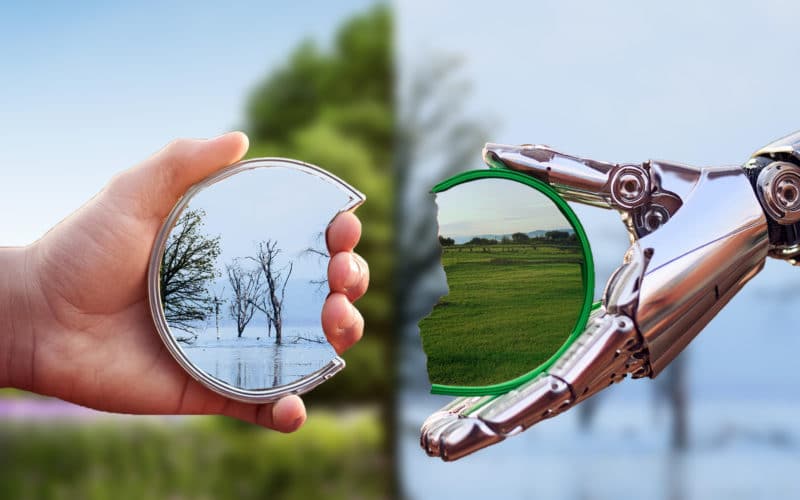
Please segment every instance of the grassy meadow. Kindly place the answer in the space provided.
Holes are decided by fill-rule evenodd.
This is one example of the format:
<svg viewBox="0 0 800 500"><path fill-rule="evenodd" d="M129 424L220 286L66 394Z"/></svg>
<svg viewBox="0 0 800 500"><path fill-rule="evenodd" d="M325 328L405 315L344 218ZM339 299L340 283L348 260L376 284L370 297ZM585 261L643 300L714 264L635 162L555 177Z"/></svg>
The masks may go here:
<svg viewBox="0 0 800 500"><path fill-rule="evenodd" d="M428 358L428 372L433 384L477 386L500 383L527 373L549 358L564 342L572 331L583 301L584 292L581 276L582 254L577 243L469 245L442 246L442 260L450 291L448 295L441 297L430 315L420 323L423 346Z"/></svg>

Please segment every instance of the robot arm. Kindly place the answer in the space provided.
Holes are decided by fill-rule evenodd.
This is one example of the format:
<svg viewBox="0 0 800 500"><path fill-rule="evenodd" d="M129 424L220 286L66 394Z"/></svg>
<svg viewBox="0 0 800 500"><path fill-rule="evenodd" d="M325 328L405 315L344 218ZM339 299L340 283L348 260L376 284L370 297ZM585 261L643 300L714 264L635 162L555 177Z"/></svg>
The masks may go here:
<svg viewBox="0 0 800 500"><path fill-rule="evenodd" d="M483 156L489 166L513 169L549 183L567 200L619 211L632 241L621 265L607 282L600 308L593 313L584 332L549 370L519 388L499 396L458 398L428 418L421 428L421 445L429 455L452 461L520 432L542 420L553 417L629 375L633 378L656 377L764 265L767 255L797 263L800 245L800 132L760 149L744 167L693 167L665 161L649 161L639 164L616 164L574 157L540 145L511 146L488 143Z"/></svg>

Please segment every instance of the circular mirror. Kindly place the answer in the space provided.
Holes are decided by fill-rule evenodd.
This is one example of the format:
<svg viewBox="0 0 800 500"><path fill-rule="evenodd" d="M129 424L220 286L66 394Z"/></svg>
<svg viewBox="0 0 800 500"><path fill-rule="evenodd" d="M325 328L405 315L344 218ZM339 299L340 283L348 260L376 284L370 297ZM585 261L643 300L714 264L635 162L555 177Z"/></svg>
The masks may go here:
<svg viewBox="0 0 800 500"><path fill-rule="evenodd" d="M317 167L293 160L268 158L245 161L232 166L191 188L168 216L154 246L149 273L149 300L156 327L173 356L194 378L222 395L247 402L270 402L285 395L304 393L331 377L345 366L322 332L320 315L328 291L327 268L329 257L325 240L327 226L339 212L356 209L364 200L364 196L338 178Z"/></svg>
<svg viewBox="0 0 800 500"><path fill-rule="evenodd" d="M448 294L441 297L430 315L419 324L423 345L428 361L428 371L434 393L460 395L487 395L507 392L545 370L584 328L591 308L593 289L593 267L591 253L584 231L573 211L549 186L521 173L503 170L479 170L464 173L435 187L442 263L448 284Z"/></svg>

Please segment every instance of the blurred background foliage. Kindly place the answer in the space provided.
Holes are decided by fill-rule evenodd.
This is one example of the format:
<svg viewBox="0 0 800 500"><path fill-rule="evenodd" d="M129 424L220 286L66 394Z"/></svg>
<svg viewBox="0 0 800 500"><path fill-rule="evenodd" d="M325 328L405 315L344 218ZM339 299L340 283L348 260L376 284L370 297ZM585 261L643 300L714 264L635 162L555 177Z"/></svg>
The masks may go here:
<svg viewBox="0 0 800 500"><path fill-rule="evenodd" d="M374 414L359 412L350 416L322 411L291 438L251 426L234 431L217 418L142 421L133 417L94 421L92 425L76 422L57 425L6 424L0 427L2 498L11 499L41 498L98 500L103 499L177 499L260 498L306 499L321 495L325 498L378 498L386 496L381 447L385 431Z"/></svg>
<svg viewBox="0 0 800 500"><path fill-rule="evenodd" d="M371 273L370 290L358 304L366 323L365 338L344 356L349 368L307 396L310 402L324 401L329 403L380 402L389 406L391 389L393 357L391 351L393 308L390 279L392 274L393 197L391 164L393 142L392 37L390 12L386 6L379 6L346 22L327 51L309 41L302 44L289 58L286 64L270 75L254 90L247 105L246 129L251 140L250 156L282 156L296 158L318 165L341 177L366 195L367 201L357 212L363 224L363 235L357 250L369 262Z"/></svg>
<svg viewBox="0 0 800 500"><path fill-rule="evenodd" d="M393 181L391 168L393 136L392 16L389 7L379 4L345 22L329 46L309 40L297 46L283 65L258 82L247 101L244 125L252 141L249 156L282 156L302 159L335 173L364 193L368 200L357 212L363 224L363 236L357 250L369 261L372 279L369 293L358 303L366 324L364 340L344 355L348 368L306 397L310 418L302 430L287 436L221 417L115 417L87 412L57 423L59 411L48 406L48 416L34 422L7 421L0 424L0 490L2 498L314 498L388 498L396 495L392 433L394 428L392 327L394 310L390 283L393 266ZM12 405L20 393L3 390L0 400Z"/></svg>

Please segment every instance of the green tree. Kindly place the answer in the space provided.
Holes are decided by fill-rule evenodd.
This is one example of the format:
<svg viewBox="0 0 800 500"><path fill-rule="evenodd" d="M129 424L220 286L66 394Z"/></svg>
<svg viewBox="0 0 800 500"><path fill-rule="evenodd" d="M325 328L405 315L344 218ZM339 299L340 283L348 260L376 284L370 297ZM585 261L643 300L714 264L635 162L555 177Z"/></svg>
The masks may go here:
<svg viewBox="0 0 800 500"><path fill-rule="evenodd" d="M494 239L479 237L474 237L465 244L467 245L476 245L481 246L494 245L498 244L498 240Z"/></svg>
<svg viewBox="0 0 800 500"><path fill-rule="evenodd" d="M559 241L563 241L569 239L569 233L565 231L552 230L554 231L547 231L544 236L548 239Z"/></svg>
<svg viewBox="0 0 800 500"><path fill-rule="evenodd" d="M512 235L512 240L516 243L527 243L530 241L530 237L526 234L521 232L517 232L513 234Z"/></svg>
<svg viewBox="0 0 800 500"><path fill-rule="evenodd" d="M216 268L216 261L220 253L220 236L212 237L202 233L203 219L206 213L202 210L187 210L178 220L166 244L160 272L160 293L166 319L171 328L192 333L196 328L196 323L207 319L214 309L213 297L208 290L208 286L219 274Z"/></svg>

